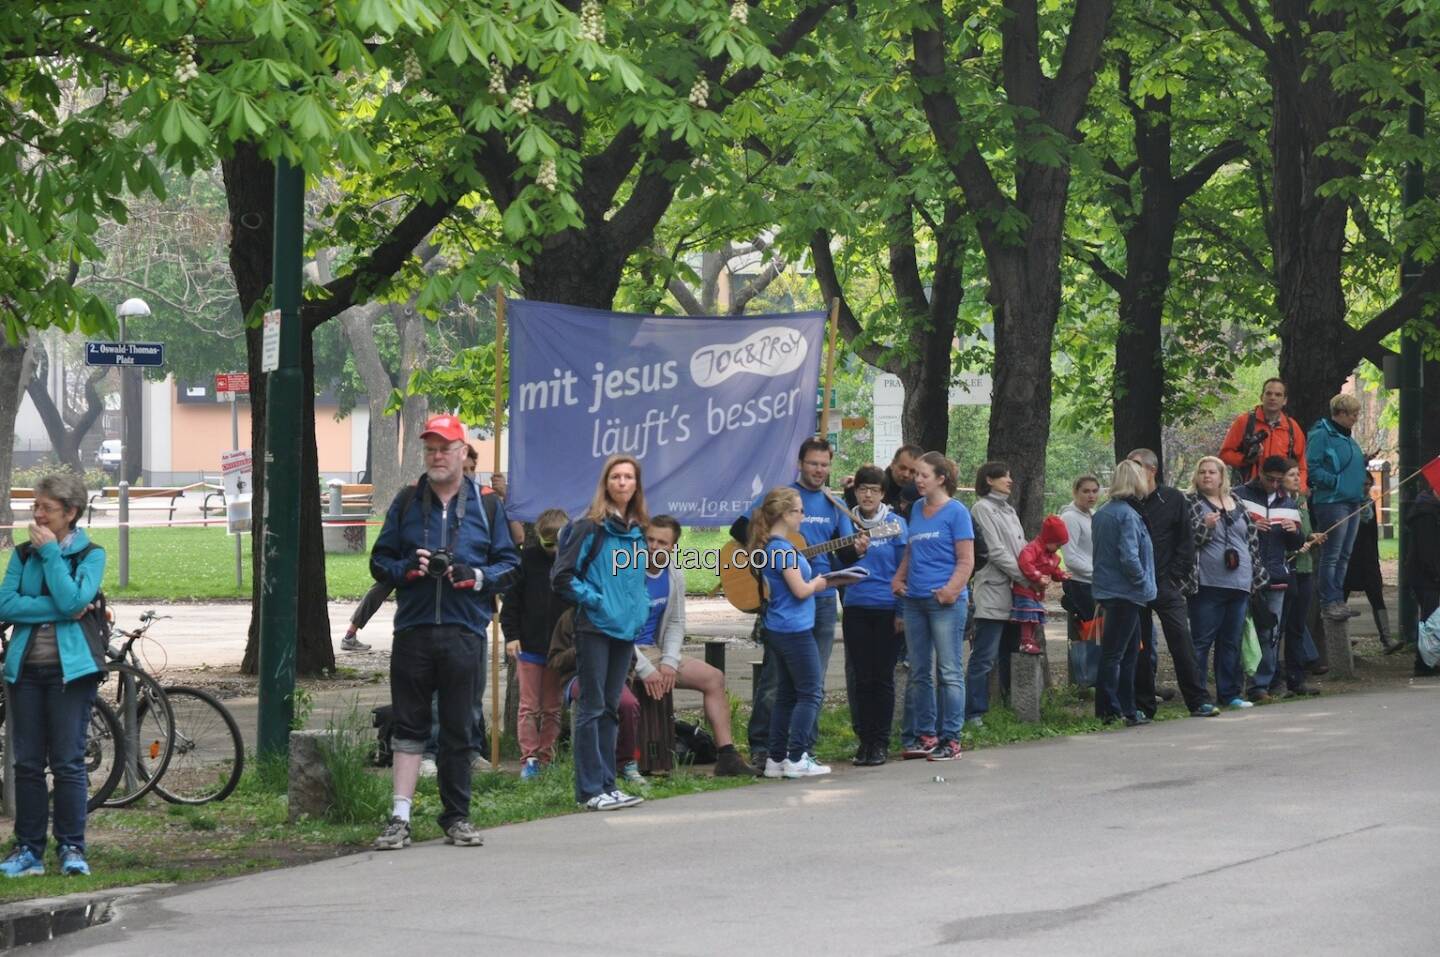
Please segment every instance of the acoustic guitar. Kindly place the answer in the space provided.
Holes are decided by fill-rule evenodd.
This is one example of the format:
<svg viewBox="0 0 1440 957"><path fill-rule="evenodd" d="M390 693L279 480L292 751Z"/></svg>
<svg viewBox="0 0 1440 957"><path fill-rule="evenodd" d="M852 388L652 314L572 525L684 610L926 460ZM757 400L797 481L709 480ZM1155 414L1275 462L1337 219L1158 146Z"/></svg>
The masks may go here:
<svg viewBox="0 0 1440 957"><path fill-rule="evenodd" d="M720 548L719 575L724 596L738 611L754 614L759 611L767 587L758 572L749 565L749 550L730 538ZM867 534L872 541L894 537L901 535L901 526L893 522L887 522L864 532L809 545L798 532L786 537L806 559L835 551L854 544L862 534ZM741 552L746 556L737 564L735 560Z"/></svg>

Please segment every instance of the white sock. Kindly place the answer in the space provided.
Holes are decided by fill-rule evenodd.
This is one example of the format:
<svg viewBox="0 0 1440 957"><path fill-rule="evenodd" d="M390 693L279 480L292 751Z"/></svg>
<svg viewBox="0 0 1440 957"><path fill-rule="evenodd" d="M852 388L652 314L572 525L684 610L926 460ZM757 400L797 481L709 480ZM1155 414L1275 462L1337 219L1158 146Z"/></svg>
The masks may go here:
<svg viewBox="0 0 1440 957"><path fill-rule="evenodd" d="M392 812L392 817L398 818L409 824L412 799L396 795L393 797Z"/></svg>

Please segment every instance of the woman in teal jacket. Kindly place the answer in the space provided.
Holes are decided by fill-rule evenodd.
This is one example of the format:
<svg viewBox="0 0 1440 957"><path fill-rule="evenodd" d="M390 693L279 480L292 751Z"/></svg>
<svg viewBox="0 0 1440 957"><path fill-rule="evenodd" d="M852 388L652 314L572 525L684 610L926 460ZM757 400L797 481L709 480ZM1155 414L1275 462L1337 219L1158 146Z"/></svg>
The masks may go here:
<svg viewBox="0 0 1440 957"><path fill-rule="evenodd" d="M89 638L79 619L101 588L106 556L76 525L88 502L83 481L69 473L44 477L36 486L29 541L13 553L0 588L0 619L14 624L4 669L15 755L16 809L14 828L17 846L0 865L0 873L11 878L43 874L48 811L46 767L54 778L54 834L62 874L89 875L84 848L89 783L84 758L91 709L103 671L104 649L98 634Z"/></svg>
<svg viewBox="0 0 1440 957"><path fill-rule="evenodd" d="M1368 470L1367 457L1350 434L1359 416L1359 401L1354 395L1340 394L1331 399L1329 416L1318 421L1308 432L1306 452L1311 492L1312 516L1317 530L1327 534L1320 556L1315 583L1322 615L1333 620L1349 618L1345 600L1344 583L1360 520L1355 513L1365 501L1364 478Z"/></svg>
<svg viewBox="0 0 1440 957"><path fill-rule="evenodd" d="M643 799L617 789L615 756L620 698L634 652L634 642L642 632L649 613L643 528L648 522L638 460L617 454L605 462L592 503L584 516L565 530L550 577L557 595L578 605L574 629L577 658L578 702L572 737L576 802L589 810L612 810L639 804Z"/></svg>

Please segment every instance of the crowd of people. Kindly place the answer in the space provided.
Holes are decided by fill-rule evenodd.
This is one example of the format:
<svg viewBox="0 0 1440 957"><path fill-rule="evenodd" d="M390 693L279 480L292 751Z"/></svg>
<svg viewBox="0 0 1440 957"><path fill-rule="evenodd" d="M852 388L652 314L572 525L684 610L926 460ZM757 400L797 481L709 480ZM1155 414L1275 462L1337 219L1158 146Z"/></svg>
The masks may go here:
<svg viewBox="0 0 1440 957"><path fill-rule="evenodd" d="M445 841L461 847L484 843L469 818L471 771L484 761L484 635L496 612L518 680L521 778L533 781L555 760L565 702L574 702L571 744L577 805L596 812L632 807L644 800L620 786L644 783L634 759L642 695L659 700L676 688L698 691L717 746L716 774L791 779L829 774L815 756L825 675L840 623L856 767L882 766L890 758L899 661L908 671L899 731L903 759L958 760L965 726L984 726L993 670L1005 687L1012 654L1043 654L1047 604L1055 585L1093 674L1096 714L1107 724L1145 725L1157 711L1157 616L1185 707L1199 718L1285 696L1316 694L1306 677L1326 667L1306 621L1312 599L1331 622L1349 618L1348 591L1366 592L1386 651L1396 650L1381 592L1367 458L1351 435L1359 402L1343 393L1307 433L1285 413L1285 383L1272 378L1256 408L1237 417L1218 454L1198 460L1184 490L1162 484L1156 452L1138 448L1116 465L1107 490L1093 474L1074 480L1071 501L1028 538L1010 498L1015 479L1005 462L986 462L976 470L973 505L957 501L958 466L939 452L904 444L885 468L865 465L830 491L833 449L820 437L800 445L795 483L763 492L730 532L759 562L766 597L757 622L765 653L747 729L748 761L737 748L723 672L683 655L686 588L672 558L685 530L674 517L648 514L640 461L620 454L605 461L589 506L574 520L556 508L540 513L529 534L505 514L500 476L480 485L464 425L452 415L431 416L422 434L426 472L391 502L370 558L376 585L357 610L341 648L363 650L356 633L392 591L397 601L391 657L393 792L391 815L373 846L388 851L408 846L414 788L429 764L438 779ZM83 759L89 710L104 668L104 643L92 621L106 558L78 526L87 492L78 477L58 474L38 481L28 542L15 550L0 586L0 619L14 626L4 666L16 761L16 847L0 866L5 877L43 874L53 783L53 828L62 874L84 874L87 782ZM1440 502L1426 489L1409 512L1405 561L1423 620L1440 604ZM1242 642L1253 627L1258 655L1242 668Z"/></svg>

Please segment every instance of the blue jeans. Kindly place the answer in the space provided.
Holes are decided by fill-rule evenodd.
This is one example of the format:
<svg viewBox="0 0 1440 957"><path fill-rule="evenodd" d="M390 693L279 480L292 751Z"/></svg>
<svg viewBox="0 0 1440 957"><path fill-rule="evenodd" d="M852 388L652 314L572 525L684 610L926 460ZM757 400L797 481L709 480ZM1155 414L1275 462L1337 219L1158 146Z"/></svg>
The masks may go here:
<svg viewBox="0 0 1440 957"><path fill-rule="evenodd" d="M1322 546L1320 558L1315 574L1316 590L1321 607L1337 602L1343 602L1345 598L1344 585L1346 573L1360 523L1360 516L1355 515L1331 532ZM1312 507L1316 531L1322 531L1344 518L1360 506L1361 502L1320 504Z"/></svg>
<svg viewBox="0 0 1440 957"><path fill-rule="evenodd" d="M583 803L596 796L616 789L615 753L618 734L620 699L633 656L633 643L593 633L576 634L578 699L572 739L575 771L575 794L577 802Z"/></svg>
<svg viewBox="0 0 1440 957"><path fill-rule="evenodd" d="M1196 594L1189 599L1189 615L1200 681L1207 689L1211 647L1214 646L1214 669L1218 703L1227 704L1241 695L1243 678L1241 644L1249 594L1236 589L1201 586Z"/></svg>
<svg viewBox="0 0 1440 957"><path fill-rule="evenodd" d="M981 716L988 712L989 675L996 662L1004 630L1008 622L1003 620L976 618L975 631L966 677L965 698L965 719L969 719Z"/></svg>
<svg viewBox="0 0 1440 957"><path fill-rule="evenodd" d="M967 702L963 655L964 635L967 607L958 604L942 605L933 596L924 598L903 598L903 607L910 671L910 685L914 688L915 732L917 736L934 735L943 740L959 740ZM940 706L937 715L937 674Z"/></svg>
<svg viewBox="0 0 1440 957"><path fill-rule="evenodd" d="M1135 677L1140 641L1140 616L1149 610L1133 602L1106 599L1101 601L1105 614L1101 643L1102 654L1095 691L1095 716L1102 718L1124 717L1133 719L1136 715Z"/></svg>
<svg viewBox="0 0 1440 957"><path fill-rule="evenodd" d="M38 857L44 856L50 799L46 778L47 765L54 779L54 836L59 846L71 845L84 851L88 796L88 774L84 757L91 711L97 692L99 676L88 676L65 684L60 666L24 666L17 682L8 686L8 718L13 728L16 813L14 827L17 846L27 847Z"/></svg>
<svg viewBox="0 0 1440 957"><path fill-rule="evenodd" d="M774 707L779 678L778 665L767 644L763 656L759 686L755 689L753 707L747 729L747 737L751 754L766 751L770 737L771 713ZM817 648L823 697L824 680L833 648L837 615L837 594L833 591L815 597L815 623L813 635ZM819 740L818 710L812 731L812 740Z"/></svg>
<svg viewBox="0 0 1440 957"><path fill-rule="evenodd" d="M1261 659L1256 671L1250 681L1250 691L1269 691L1275 681L1278 668L1280 638L1284 631L1284 608L1288 589L1267 589L1262 596L1268 609L1276 619L1276 624L1268 629L1257 628L1257 636L1261 650Z"/></svg>
<svg viewBox="0 0 1440 957"><path fill-rule="evenodd" d="M774 658L777 675L775 699L771 714L767 753L770 759L780 761L782 755L792 761L799 760L802 754L813 752L822 698L822 674L817 642L811 632L767 632L765 637L768 658Z"/></svg>

